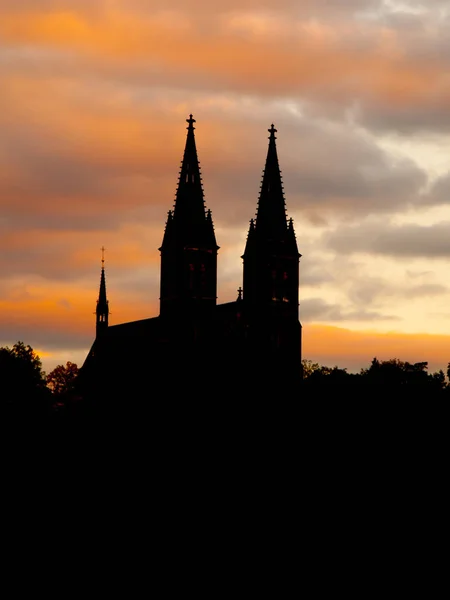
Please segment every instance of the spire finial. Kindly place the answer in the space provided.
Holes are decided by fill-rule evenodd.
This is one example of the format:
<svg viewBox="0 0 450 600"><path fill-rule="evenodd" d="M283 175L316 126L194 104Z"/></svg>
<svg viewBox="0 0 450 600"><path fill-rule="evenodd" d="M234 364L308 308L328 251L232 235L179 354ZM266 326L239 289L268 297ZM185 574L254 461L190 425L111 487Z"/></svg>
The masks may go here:
<svg viewBox="0 0 450 600"><path fill-rule="evenodd" d="M193 117L193 116L191 113L189 116L189 119L186 119L186 121L189 125L190 126L186 129L196 129L193 126L193 125L196 121Z"/></svg>
<svg viewBox="0 0 450 600"><path fill-rule="evenodd" d="M105 260L104 258L104 254L105 250L104 246L101 247L102 255L102 270L104 267Z"/></svg>
<svg viewBox="0 0 450 600"><path fill-rule="evenodd" d="M273 122L271 125L271 128L268 130L271 135L270 134L270 138L276 139L275 133L277 132L277 129L275 128Z"/></svg>
<svg viewBox="0 0 450 600"><path fill-rule="evenodd" d="M240 301L242 300L242 293L243 291L241 286L240 286L237 291L238 291L238 296L237 300Z"/></svg>

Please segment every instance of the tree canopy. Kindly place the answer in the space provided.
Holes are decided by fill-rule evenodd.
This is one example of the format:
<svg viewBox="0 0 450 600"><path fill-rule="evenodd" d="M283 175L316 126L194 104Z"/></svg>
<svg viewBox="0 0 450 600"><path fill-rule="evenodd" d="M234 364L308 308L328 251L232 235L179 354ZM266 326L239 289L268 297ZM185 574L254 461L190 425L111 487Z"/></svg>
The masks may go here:
<svg viewBox="0 0 450 600"><path fill-rule="evenodd" d="M368 368L363 369L357 374L349 374L346 369L341 369L336 366L332 368L321 366L308 360L302 361L303 369L304 389L311 392L334 393L339 392L349 397L390 397L394 399L411 398L421 398L426 399L450 396L450 383L446 381L445 373L441 370L431 374L428 373L428 362L409 363L396 358L380 361L375 357ZM450 362L447 369L447 375L450 379Z"/></svg>
<svg viewBox="0 0 450 600"><path fill-rule="evenodd" d="M35 416L47 415L51 404L50 392L46 385L46 377L40 358L30 345L25 345L22 341L18 341L12 348L7 346L0 348L0 385L1 411L9 415L22 416L28 415Z"/></svg>

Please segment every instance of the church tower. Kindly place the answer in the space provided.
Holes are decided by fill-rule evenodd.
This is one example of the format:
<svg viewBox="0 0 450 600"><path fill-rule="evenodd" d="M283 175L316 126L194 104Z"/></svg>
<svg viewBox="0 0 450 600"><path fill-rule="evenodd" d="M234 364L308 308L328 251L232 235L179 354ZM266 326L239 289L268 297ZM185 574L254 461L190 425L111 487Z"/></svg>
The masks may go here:
<svg viewBox="0 0 450 600"><path fill-rule="evenodd" d="M299 300L299 255L292 219L287 219L282 179L278 160L275 135L277 131L272 124L269 130L269 144L258 203L256 218L251 220L245 249L243 256L243 298L247 313L253 323L254 338L260 351L258 355L273 365L278 362L282 366L299 373L301 366L301 327L298 316Z"/></svg>
<svg viewBox="0 0 450 600"><path fill-rule="evenodd" d="M96 335L97 339L108 327L109 307L106 292L106 282L105 278L104 257L104 249L102 246L102 263L99 296L96 307Z"/></svg>
<svg viewBox="0 0 450 600"><path fill-rule="evenodd" d="M210 210L206 210L203 189L194 133L194 121L192 113L187 121L188 125L186 143L178 183L174 208L169 211L161 248L160 307L160 316L179 317L183 316L200 317L210 314L216 305L217 295L217 255L218 249Z"/></svg>

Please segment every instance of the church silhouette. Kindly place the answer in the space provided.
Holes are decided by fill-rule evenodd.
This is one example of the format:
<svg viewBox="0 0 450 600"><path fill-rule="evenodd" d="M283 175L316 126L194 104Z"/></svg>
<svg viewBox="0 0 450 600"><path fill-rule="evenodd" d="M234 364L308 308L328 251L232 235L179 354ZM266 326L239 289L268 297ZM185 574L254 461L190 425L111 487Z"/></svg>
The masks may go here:
<svg viewBox="0 0 450 600"><path fill-rule="evenodd" d="M161 246L160 295L160 315L151 318L110 326L104 262L102 264L99 295L96 307L96 338L80 371L81 392L87 398L110 401L115 397L133 403L162 400L166 397L176 399L200 398L208 400L226 394L244 398L260 392L275 394L298 388L301 381L301 325L299 319L299 254L292 219L287 219L283 187L276 146L276 129L271 125L268 149L255 218L251 219L243 256L243 283L234 302L217 304L217 262L218 250L211 210L206 207L194 132L195 119L190 114L184 152L173 209L168 214Z"/></svg>

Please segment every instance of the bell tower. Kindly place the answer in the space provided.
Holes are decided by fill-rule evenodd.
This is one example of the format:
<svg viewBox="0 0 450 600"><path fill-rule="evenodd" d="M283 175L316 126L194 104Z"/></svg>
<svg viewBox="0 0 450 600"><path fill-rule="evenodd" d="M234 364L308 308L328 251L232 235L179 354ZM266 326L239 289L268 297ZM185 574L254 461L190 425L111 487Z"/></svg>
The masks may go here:
<svg viewBox="0 0 450 600"><path fill-rule="evenodd" d="M200 169L197 153L194 132L195 120L191 114L187 120L188 125L186 143L179 176L174 207L168 213L162 244L159 249L161 253L160 302L160 313L162 317L187 315L197 317L209 314L217 304L217 246L212 218L210 210L206 210Z"/></svg>
<svg viewBox="0 0 450 600"><path fill-rule="evenodd" d="M243 298L247 314L252 323L253 339L256 345L255 354L259 356L259 360L272 365L277 364L282 368L300 372L301 366L301 327L299 319L299 253L292 219L287 219L283 187L276 146L276 130L273 124L269 130L269 145L262 180L255 219L251 219L245 250L243 256Z"/></svg>

